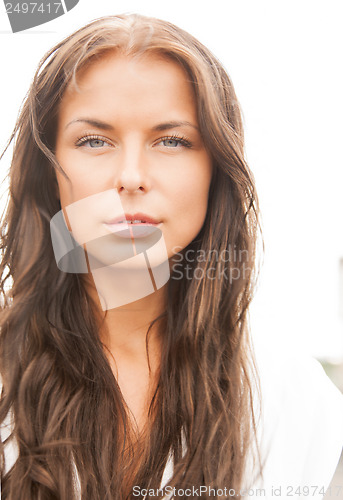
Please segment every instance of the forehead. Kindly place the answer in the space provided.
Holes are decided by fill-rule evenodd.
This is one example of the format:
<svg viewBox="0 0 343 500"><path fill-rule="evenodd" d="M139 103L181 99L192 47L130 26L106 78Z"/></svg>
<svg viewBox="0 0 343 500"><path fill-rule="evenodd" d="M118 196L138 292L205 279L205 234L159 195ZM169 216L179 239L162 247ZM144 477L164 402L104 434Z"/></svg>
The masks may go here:
<svg viewBox="0 0 343 500"><path fill-rule="evenodd" d="M164 111L177 114L181 112L196 120L196 106L193 88L188 75L184 68L171 58L157 54L145 54L138 57L127 56L113 52L109 52L92 61L76 74L76 85L70 84L67 89L62 99L60 109L60 116L66 113L74 113L86 108L90 111L114 112L119 111L142 113L147 116Z"/></svg>

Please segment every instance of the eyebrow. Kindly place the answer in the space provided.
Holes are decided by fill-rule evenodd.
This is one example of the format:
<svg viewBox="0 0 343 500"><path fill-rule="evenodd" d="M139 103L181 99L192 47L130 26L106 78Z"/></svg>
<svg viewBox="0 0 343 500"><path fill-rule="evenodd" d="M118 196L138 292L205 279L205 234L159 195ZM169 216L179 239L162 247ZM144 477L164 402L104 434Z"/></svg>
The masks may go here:
<svg viewBox="0 0 343 500"><path fill-rule="evenodd" d="M81 118L73 120L66 125L65 129L66 129L71 125L75 123L86 123L96 128L102 129L105 130L114 130L114 128L109 124L98 120L85 118Z"/></svg>
<svg viewBox="0 0 343 500"><path fill-rule="evenodd" d="M195 125L190 122L186 121L169 121L171 122L162 123L157 125L153 127L152 131L162 131L170 129L179 127L186 126L194 128L199 131L199 128Z"/></svg>
<svg viewBox="0 0 343 500"><path fill-rule="evenodd" d="M152 128L153 131L163 131L184 126L191 127L199 131L199 128L195 125L188 121L168 121L170 122L161 123L157 125ZM112 131L114 130L114 127L108 123L93 119L85 118L81 118L70 121L65 128L66 129L71 125L75 123L86 123L96 128Z"/></svg>

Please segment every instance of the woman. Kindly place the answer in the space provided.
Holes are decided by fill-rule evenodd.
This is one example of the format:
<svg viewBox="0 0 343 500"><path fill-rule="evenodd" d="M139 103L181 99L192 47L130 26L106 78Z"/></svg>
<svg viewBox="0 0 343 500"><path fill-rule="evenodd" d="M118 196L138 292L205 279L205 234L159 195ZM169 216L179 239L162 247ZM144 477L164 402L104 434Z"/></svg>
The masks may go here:
<svg viewBox="0 0 343 500"><path fill-rule="evenodd" d="M252 297L256 274L254 266L258 223L258 205L253 178L244 159L242 123L238 103L229 77L211 53L190 35L167 22L135 15L102 18L79 30L50 51L40 65L11 139L16 139L10 177L10 200L3 226L2 286L4 305L1 317L2 434L3 450L2 494L5 499L94 499L153 498L165 484L179 488L174 496L186 496L201 497L245 496L240 490L258 483L265 457L258 449L259 395L247 327L247 310ZM4 292L7 280L11 280L11 292Z"/></svg>

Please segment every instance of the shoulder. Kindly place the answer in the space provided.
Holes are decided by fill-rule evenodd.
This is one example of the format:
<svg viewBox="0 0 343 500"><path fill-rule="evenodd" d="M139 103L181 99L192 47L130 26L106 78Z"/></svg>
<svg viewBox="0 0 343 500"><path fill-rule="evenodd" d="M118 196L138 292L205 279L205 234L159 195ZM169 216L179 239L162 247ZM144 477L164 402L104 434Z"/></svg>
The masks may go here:
<svg viewBox="0 0 343 500"><path fill-rule="evenodd" d="M258 431L262 458L265 462L264 469L264 485L268 488L278 485L283 488L285 495L299 487L316 486L322 491L328 486L334 473L342 450L343 440L343 395L330 380L319 362L305 354L288 352L277 347L259 346L255 349L257 366L261 383L262 415ZM320 495L312 498L323 498Z"/></svg>

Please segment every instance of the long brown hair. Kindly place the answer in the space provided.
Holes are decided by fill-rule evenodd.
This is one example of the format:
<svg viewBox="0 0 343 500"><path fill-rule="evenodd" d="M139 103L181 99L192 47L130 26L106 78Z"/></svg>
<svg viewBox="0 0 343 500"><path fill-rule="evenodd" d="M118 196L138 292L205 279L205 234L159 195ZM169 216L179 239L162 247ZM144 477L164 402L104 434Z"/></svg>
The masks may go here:
<svg viewBox="0 0 343 500"><path fill-rule="evenodd" d="M18 444L18 460L9 472L4 472L4 449L1 445L3 499L73 500L74 463L79 476L82 500L123 499L123 482L130 464L139 459L139 468L131 484L158 489L170 449L174 456L174 475L170 484L181 488L204 485L219 488L230 487L239 491L254 435L255 421L252 404L254 372L248 334L247 313L256 281L255 248L259 228L257 199L253 178L244 158L243 130L240 110L231 81L221 65L208 49L186 32L167 22L134 14L107 17L95 21L74 33L51 50L40 63L11 138L15 142L10 174L10 199L2 224L1 290L2 294L0 363L2 382L0 422L12 411L14 438ZM212 156L213 168L206 219L201 232L179 255L184 258L188 249L204 257L186 264L193 266L193 279L178 279L174 270L168 285L168 303L164 315L158 319L163 327L160 378L149 408L149 428L141 447L134 447L125 431L130 427L126 406L98 335L99 324L94 303L87 294L82 275L64 273L56 267L48 223L59 210L55 170L60 168L54 155L56 120L59 102L67 86L77 82L77 72L109 49L133 57L149 53L159 53L178 62L188 73L196 96L199 125L205 145Z"/></svg>

